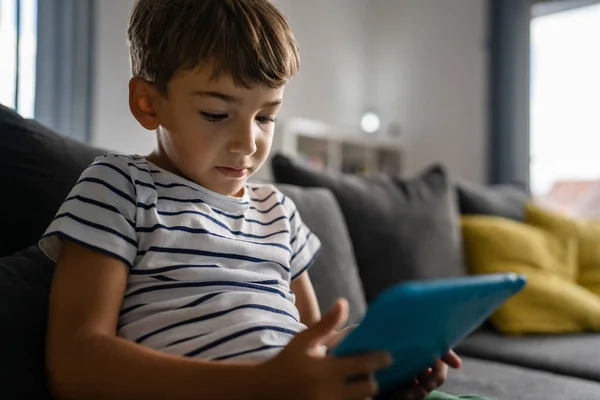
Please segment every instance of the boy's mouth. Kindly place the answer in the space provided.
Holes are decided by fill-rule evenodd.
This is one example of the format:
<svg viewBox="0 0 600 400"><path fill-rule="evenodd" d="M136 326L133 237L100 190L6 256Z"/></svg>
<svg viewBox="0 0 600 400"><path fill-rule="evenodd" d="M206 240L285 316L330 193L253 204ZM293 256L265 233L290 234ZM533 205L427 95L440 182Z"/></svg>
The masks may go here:
<svg viewBox="0 0 600 400"><path fill-rule="evenodd" d="M246 168L237 168L218 166L220 167L216 167L222 174L230 178L241 178L247 175L248 169Z"/></svg>

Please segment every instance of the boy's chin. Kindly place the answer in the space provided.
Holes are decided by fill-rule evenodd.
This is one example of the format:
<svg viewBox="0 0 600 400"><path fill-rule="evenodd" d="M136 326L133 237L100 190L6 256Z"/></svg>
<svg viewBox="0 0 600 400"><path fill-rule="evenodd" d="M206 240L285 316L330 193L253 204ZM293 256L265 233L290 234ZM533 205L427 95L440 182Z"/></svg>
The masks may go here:
<svg viewBox="0 0 600 400"><path fill-rule="evenodd" d="M229 184L222 184L217 186L219 187L207 188L217 193L228 196L237 197L242 197L244 193L244 188L246 180L245 179L238 182Z"/></svg>

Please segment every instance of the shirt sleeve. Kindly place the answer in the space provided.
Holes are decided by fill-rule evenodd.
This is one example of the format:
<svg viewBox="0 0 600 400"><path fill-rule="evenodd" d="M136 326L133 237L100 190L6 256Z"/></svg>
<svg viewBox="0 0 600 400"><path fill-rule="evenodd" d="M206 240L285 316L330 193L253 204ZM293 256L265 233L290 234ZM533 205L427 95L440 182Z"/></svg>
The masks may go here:
<svg viewBox="0 0 600 400"><path fill-rule="evenodd" d="M127 156L109 155L97 159L85 170L65 201L40 241L39 246L48 257L55 261L58 257L64 238L84 246L109 255L124 262L131 268L137 254L137 240L135 224L137 206L135 185L130 175Z"/></svg>
<svg viewBox="0 0 600 400"><path fill-rule="evenodd" d="M302 273L312 266L321 249L321 243L319 239L302 220L299 212L291 199L287 198L286 201L289 201L292 209L289 217L291 232L291 246L292 252L290 264L291 268L291 279L292 281L299 277Z"/></svg>

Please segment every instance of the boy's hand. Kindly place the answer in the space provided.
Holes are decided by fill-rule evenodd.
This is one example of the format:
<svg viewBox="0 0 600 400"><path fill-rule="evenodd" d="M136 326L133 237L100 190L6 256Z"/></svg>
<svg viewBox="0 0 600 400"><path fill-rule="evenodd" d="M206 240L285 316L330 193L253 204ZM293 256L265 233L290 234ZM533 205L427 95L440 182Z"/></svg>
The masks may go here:
<svg viewBox="0 0 600 400"><path fill-rule="evenodd" d="M451 350L450 352L435 363L432 367L425 371L419 376L415 378L414 382L407 387L400 388L381 396L381 400L421 400L426 398L430 392L440 387L446 381L448 372L448 366L456 369L460 368L462 361L455 352Z"/></svg>
<svg viewBox="0 0 600 400"><path fill-rule="evenodd" d="M338 331L326 341L322 343L324 344L323 345L327 347L328 352L332 350L353 330L358 326L358 324L354 324L344 328Z"/></svg>
<svg viewBox="0 0 600 400"><path fill-rule="evenodd" d="M372 353L349 357L327 357L322 350L323 345L330 342L338 334L337 329L345 323L348 315L348 306L346 301L338 301L330 312L323 317L318 323L297 335L276 357L260 365L260 374L265 381L265 398L281 399L350 400L363 400L373 396L378 392L377 384L373 375L375 371L385 368L391 364L391 357L386 353Z"/></svg>

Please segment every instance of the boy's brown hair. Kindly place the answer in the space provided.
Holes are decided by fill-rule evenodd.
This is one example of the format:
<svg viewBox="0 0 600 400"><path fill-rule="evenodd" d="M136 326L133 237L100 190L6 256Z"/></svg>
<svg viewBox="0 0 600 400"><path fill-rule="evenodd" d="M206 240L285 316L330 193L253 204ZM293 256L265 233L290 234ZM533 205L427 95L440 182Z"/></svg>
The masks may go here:
<svg viewBox="0 0 600 400"><path fill-rule="evenodd" d="M176 72L195 68L204 63L212 63L214 79L224 73L232 75L235 83L247 87L256 84L262 84L275 88L285 85L299 69L299 56L297 43L287 21L280 11L267 0L139 0L132 11L128 32L132 72L134 76L153 82L162 93L166 95L168 82Z"/></svg>

